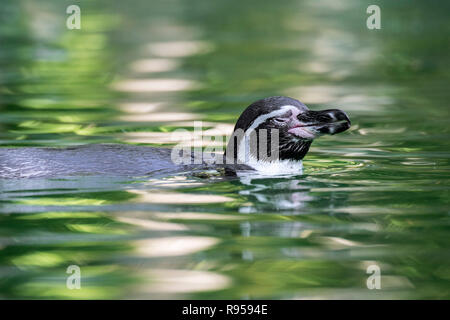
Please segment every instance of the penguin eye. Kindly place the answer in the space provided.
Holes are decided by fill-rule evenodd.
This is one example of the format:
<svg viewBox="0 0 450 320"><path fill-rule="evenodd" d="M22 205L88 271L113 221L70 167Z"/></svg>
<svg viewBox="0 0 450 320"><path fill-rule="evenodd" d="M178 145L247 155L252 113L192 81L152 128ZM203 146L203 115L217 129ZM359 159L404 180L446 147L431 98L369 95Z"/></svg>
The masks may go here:
<svg viewBox="0 0 450 320"><path fill-rule="evenodd" d="M287 122L289 119L285 118L273 118L273 121L278 124L282 124Z"/></svg>

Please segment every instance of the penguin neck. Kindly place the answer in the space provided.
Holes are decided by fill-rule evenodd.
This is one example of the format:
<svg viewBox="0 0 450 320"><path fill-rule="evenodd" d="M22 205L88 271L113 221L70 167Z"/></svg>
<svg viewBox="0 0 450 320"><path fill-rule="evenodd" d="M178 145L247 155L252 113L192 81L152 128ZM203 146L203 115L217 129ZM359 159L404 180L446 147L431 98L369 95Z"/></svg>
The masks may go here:
<svg viewBox="0 0 450 320"><path fill-rule="evenodd" d="M232 160L230 161L236 164L243 164L248 166L262 174L272 175L283 174L302 174L303 170L302 159L284 159L274 158L270 159L257 157L251 149L248 143L247 134L243 138L238 140L236 144L230 142L227 147L224 157L225 161Z"/></svg>
<svg viewBox="0 0 450 320"><path fill-rule="evenodd" d="M269 161L259 160L250 155L246 162L246 164L262 174L268 174L272 175L283 174L303 174L303 167L302 160L290 160L292 159Z"/></svg>

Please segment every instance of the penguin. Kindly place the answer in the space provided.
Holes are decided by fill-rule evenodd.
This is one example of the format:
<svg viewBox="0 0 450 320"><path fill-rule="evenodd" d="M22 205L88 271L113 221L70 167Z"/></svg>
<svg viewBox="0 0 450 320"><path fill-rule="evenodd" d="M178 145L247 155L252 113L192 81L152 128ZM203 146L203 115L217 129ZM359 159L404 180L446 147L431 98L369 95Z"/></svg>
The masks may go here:
<svg viewBox="0 0 450 320"><path fill-rule="evenodd" d="M244 164L259 172L274 173L301 173L302 167L302 160L307 153L314 139L325 134L333 135L344 131L350 128L351 122L348 116L344 111L337 109L330 109L319 111L309 110L305 104L295 99L282 96L275 96L259 100L248 106L237 120L233 133L229 141L225 154L228 163Z"/></svg>
<svg viewBox="0 0 450 320"><path fill-rule="evenodd" d="M298 174L302 172L302 160L307 153L314 139L325 134L337 134L350 128L350 119L344 111L336 109L317 111L309 110L305 104L295 99L282 96L275 96L258 100L247 107L238 119L223 155L218 154L214 159L221 159L215 163L187 164L177 164L172 161L173 150L166 148L109 144L86 145L63 148L42 148L38 147L22 148L0 148L0 178L21 178L95 175L106 176L159 176L199 170L222 170L227 174L235 175L240 171L271 174ZM194 158L194 154L188 156Z"/></svg>

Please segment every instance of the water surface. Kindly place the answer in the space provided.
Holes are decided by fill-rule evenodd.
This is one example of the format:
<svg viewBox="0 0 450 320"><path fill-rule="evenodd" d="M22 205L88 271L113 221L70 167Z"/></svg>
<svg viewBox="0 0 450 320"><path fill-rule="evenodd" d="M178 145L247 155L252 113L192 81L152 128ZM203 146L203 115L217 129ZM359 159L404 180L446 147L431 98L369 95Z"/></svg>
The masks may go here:
<svg viewBox="0 0 450 320"><path fill-rule="evenodd" d="M193 121L203 121L206 137L231 130L241 111L254 100L271 95L287 95L299 99L312 109L341 108L349 114L353 125L348 132L316 140L304 161L304 173L298 176L248 176L240 178L214 177L207 179L190 175L125 177L72 176L55 179L0 179L0 298L77 298L90 299L123 298L289 299L312 298L353 299L450 298L449 205L449 41L448 4L438 1L378 2L382 10L382 30L368 30L365 25L367 1L218 1L133 1L133 5L104 1L76 1L82 11L82 30L67 30L65 8L72 3L46 0L5 0L0 8L0 147L65 146L93 143L116 143L170 147L174 142L169 134L178 129L193 130ZM79 265L82 273L81 290L68 290L66 284L68 265ZM380 290L367 290L367 267L377 264L382 274ZM205 145L223 145L218 140Z"/></svg>

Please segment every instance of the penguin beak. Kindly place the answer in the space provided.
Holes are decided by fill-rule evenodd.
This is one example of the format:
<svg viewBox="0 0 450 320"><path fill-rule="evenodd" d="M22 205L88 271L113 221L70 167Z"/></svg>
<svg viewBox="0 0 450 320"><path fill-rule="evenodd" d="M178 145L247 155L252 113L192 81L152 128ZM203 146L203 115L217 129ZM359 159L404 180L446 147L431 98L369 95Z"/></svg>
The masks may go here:
<svg viewBox="0 0 450 320"><path fill-rule="evenodd" d="M329 110L315 111L309 110L299 114L297 117L298 121L289 131L291 133L298 136L309 139L312 139L323 134L328 134L333 135L345 131L351 127L351 121L344 111L337 109L327 109Z"/></svg>

